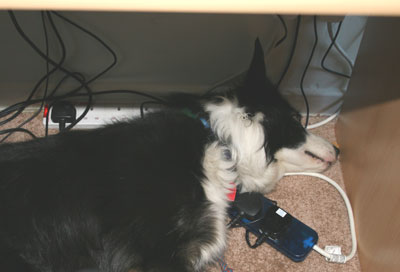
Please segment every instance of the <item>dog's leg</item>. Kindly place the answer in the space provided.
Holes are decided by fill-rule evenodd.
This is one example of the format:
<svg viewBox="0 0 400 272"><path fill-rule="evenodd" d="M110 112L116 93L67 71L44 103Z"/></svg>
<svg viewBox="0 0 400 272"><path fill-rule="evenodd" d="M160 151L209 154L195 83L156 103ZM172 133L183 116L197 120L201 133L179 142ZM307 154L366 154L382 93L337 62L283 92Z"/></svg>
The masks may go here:
<svg viewBox="0 0 400 272"><path fill-rule="evenodd" d="M27 263L14 251L7 246L0 240L0 271L15 272L39 272Z"/></svg>

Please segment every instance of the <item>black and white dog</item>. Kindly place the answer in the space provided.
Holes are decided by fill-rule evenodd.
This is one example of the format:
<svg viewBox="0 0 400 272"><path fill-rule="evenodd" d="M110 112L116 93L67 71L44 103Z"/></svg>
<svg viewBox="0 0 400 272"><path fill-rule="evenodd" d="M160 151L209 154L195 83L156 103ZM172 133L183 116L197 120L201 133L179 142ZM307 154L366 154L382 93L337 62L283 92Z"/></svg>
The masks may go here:
<svg viewBox="0 0 400 272"><path fill-rule="evenodd" d="M14 272L70 272L93 267L105 272L150 271L202 271L222 256L226 245L226 224L229 201L227 195L234 186L240 186L241 191L270 192L285 172L306 171L323 171L336 161L337 153L334 147L323 139L307 132L300 123L300 115L284 101L265 76L264 58L261 46L257 40L252 62L243 86L220 96L197 99L188 96L184 98L191 114L185 114L179 109L164 110L130 122L119 123L91 131L75 131L32 141L0 145L0 271Z"/></svg>

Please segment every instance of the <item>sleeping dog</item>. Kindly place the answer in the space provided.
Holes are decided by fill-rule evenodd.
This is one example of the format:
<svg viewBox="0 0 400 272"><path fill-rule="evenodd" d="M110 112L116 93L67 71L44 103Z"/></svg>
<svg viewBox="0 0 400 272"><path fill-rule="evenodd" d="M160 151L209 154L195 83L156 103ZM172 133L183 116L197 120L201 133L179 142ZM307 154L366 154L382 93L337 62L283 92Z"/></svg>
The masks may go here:
<svg viewBox="0 0 400 272"><path fill-rule="evenodd" d="M307 171L322 172L337 160L337 149L325 140L306 131L300 123L300 116L280 95L266 77L263 50L257 39L252 61L243 85L225 93L203 97L185 96L173 96L176 106L127 122L121 122L91 131L74 131L22 143L4 144L0 146L0 271L15 272L70 272L93 267L105 272L150 271L201 271L221 257L226 246L228 195L235 186L242 192L270 192L285 172ZM184 112L176 105L186 105Z"/></svg>

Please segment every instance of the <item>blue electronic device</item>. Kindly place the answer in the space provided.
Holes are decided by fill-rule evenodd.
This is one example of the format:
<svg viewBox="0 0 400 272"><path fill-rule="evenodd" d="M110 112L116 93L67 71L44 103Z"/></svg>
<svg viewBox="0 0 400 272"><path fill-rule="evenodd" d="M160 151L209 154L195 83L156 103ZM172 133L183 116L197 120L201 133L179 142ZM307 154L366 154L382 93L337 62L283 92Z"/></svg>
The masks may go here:
<svg viewBox="0 0 400 272"><path fill-rule="evenodd" d="M246 193L242 194L238 194L228 212L232 221L229 226L234 227L241 226L246 228L246 241L250 247L255 248L264 242L267 243L294 261L299 262L304 260L318 240L318 234L308 226L301 222L285 211L277 206L275 202L257 193ZM249 232L257 236L257 240L253 246L249 240Z"/></svg>

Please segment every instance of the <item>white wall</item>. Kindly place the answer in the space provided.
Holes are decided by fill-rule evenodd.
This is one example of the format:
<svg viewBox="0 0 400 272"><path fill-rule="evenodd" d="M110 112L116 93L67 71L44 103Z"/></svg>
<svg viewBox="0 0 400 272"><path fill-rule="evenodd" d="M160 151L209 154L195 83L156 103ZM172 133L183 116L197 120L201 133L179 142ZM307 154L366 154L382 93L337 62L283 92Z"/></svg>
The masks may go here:
<svg viewBox="0 0 400 272"><path fill-rule="evenodd" d="M278 48L273 48L274 43L283 35L283 29L277 17L272 15L237 15L191 14L122 13L65 12L64 15L93 31L108 43L117 53L119 60L117 66L107 74L92 84L93 90L98 90L122 88L145 90L156 93L179 90L191 92L203 92L216 83L246 69L250 60L255 38L260 36L265 49L268 73L273 81L277 80L284 66L292 44L295 22L295 17L284 17L288 25L289 35L286 41ZM0 11L0 31L2 38L0 45L0 108L19 101L27 96L37 80L45 71L45 62L38 57L18 35L10 21L7 12ZM105 67L111 59L104 49L94 41L64 22L53 16L62 36L65 40L68 51L66 65L69 69L84 73L88 78ZM294 104L298 99L300 77L311 49L313 38L312 17L304 17L298 44L292 66L281 86L282 91L290 96ZM345 88L344 80L321 71L319 61L314 61L305 83L305 89L311 96L322 97L329 103L337 99ZM345 19L339 41L353 58L358 50L360 32L365 22L363 18L354 17ZM39 12L15 12L16 15L27 35L44 48L44 39ZM320 43L316 55L317 60L321 58L329 42L325 23L319 22ZM107 98L108 101L133 102L138 98L130 96L126 97ZM52 33L52 56L57 59L60 55ZM63 74L59 73L52 79L53 84ZM339 68L343 60L338 63L327 62ZM321 108L318 101L314 111L318 112ZM64 87L71 87L72 81Z"/></svg>

